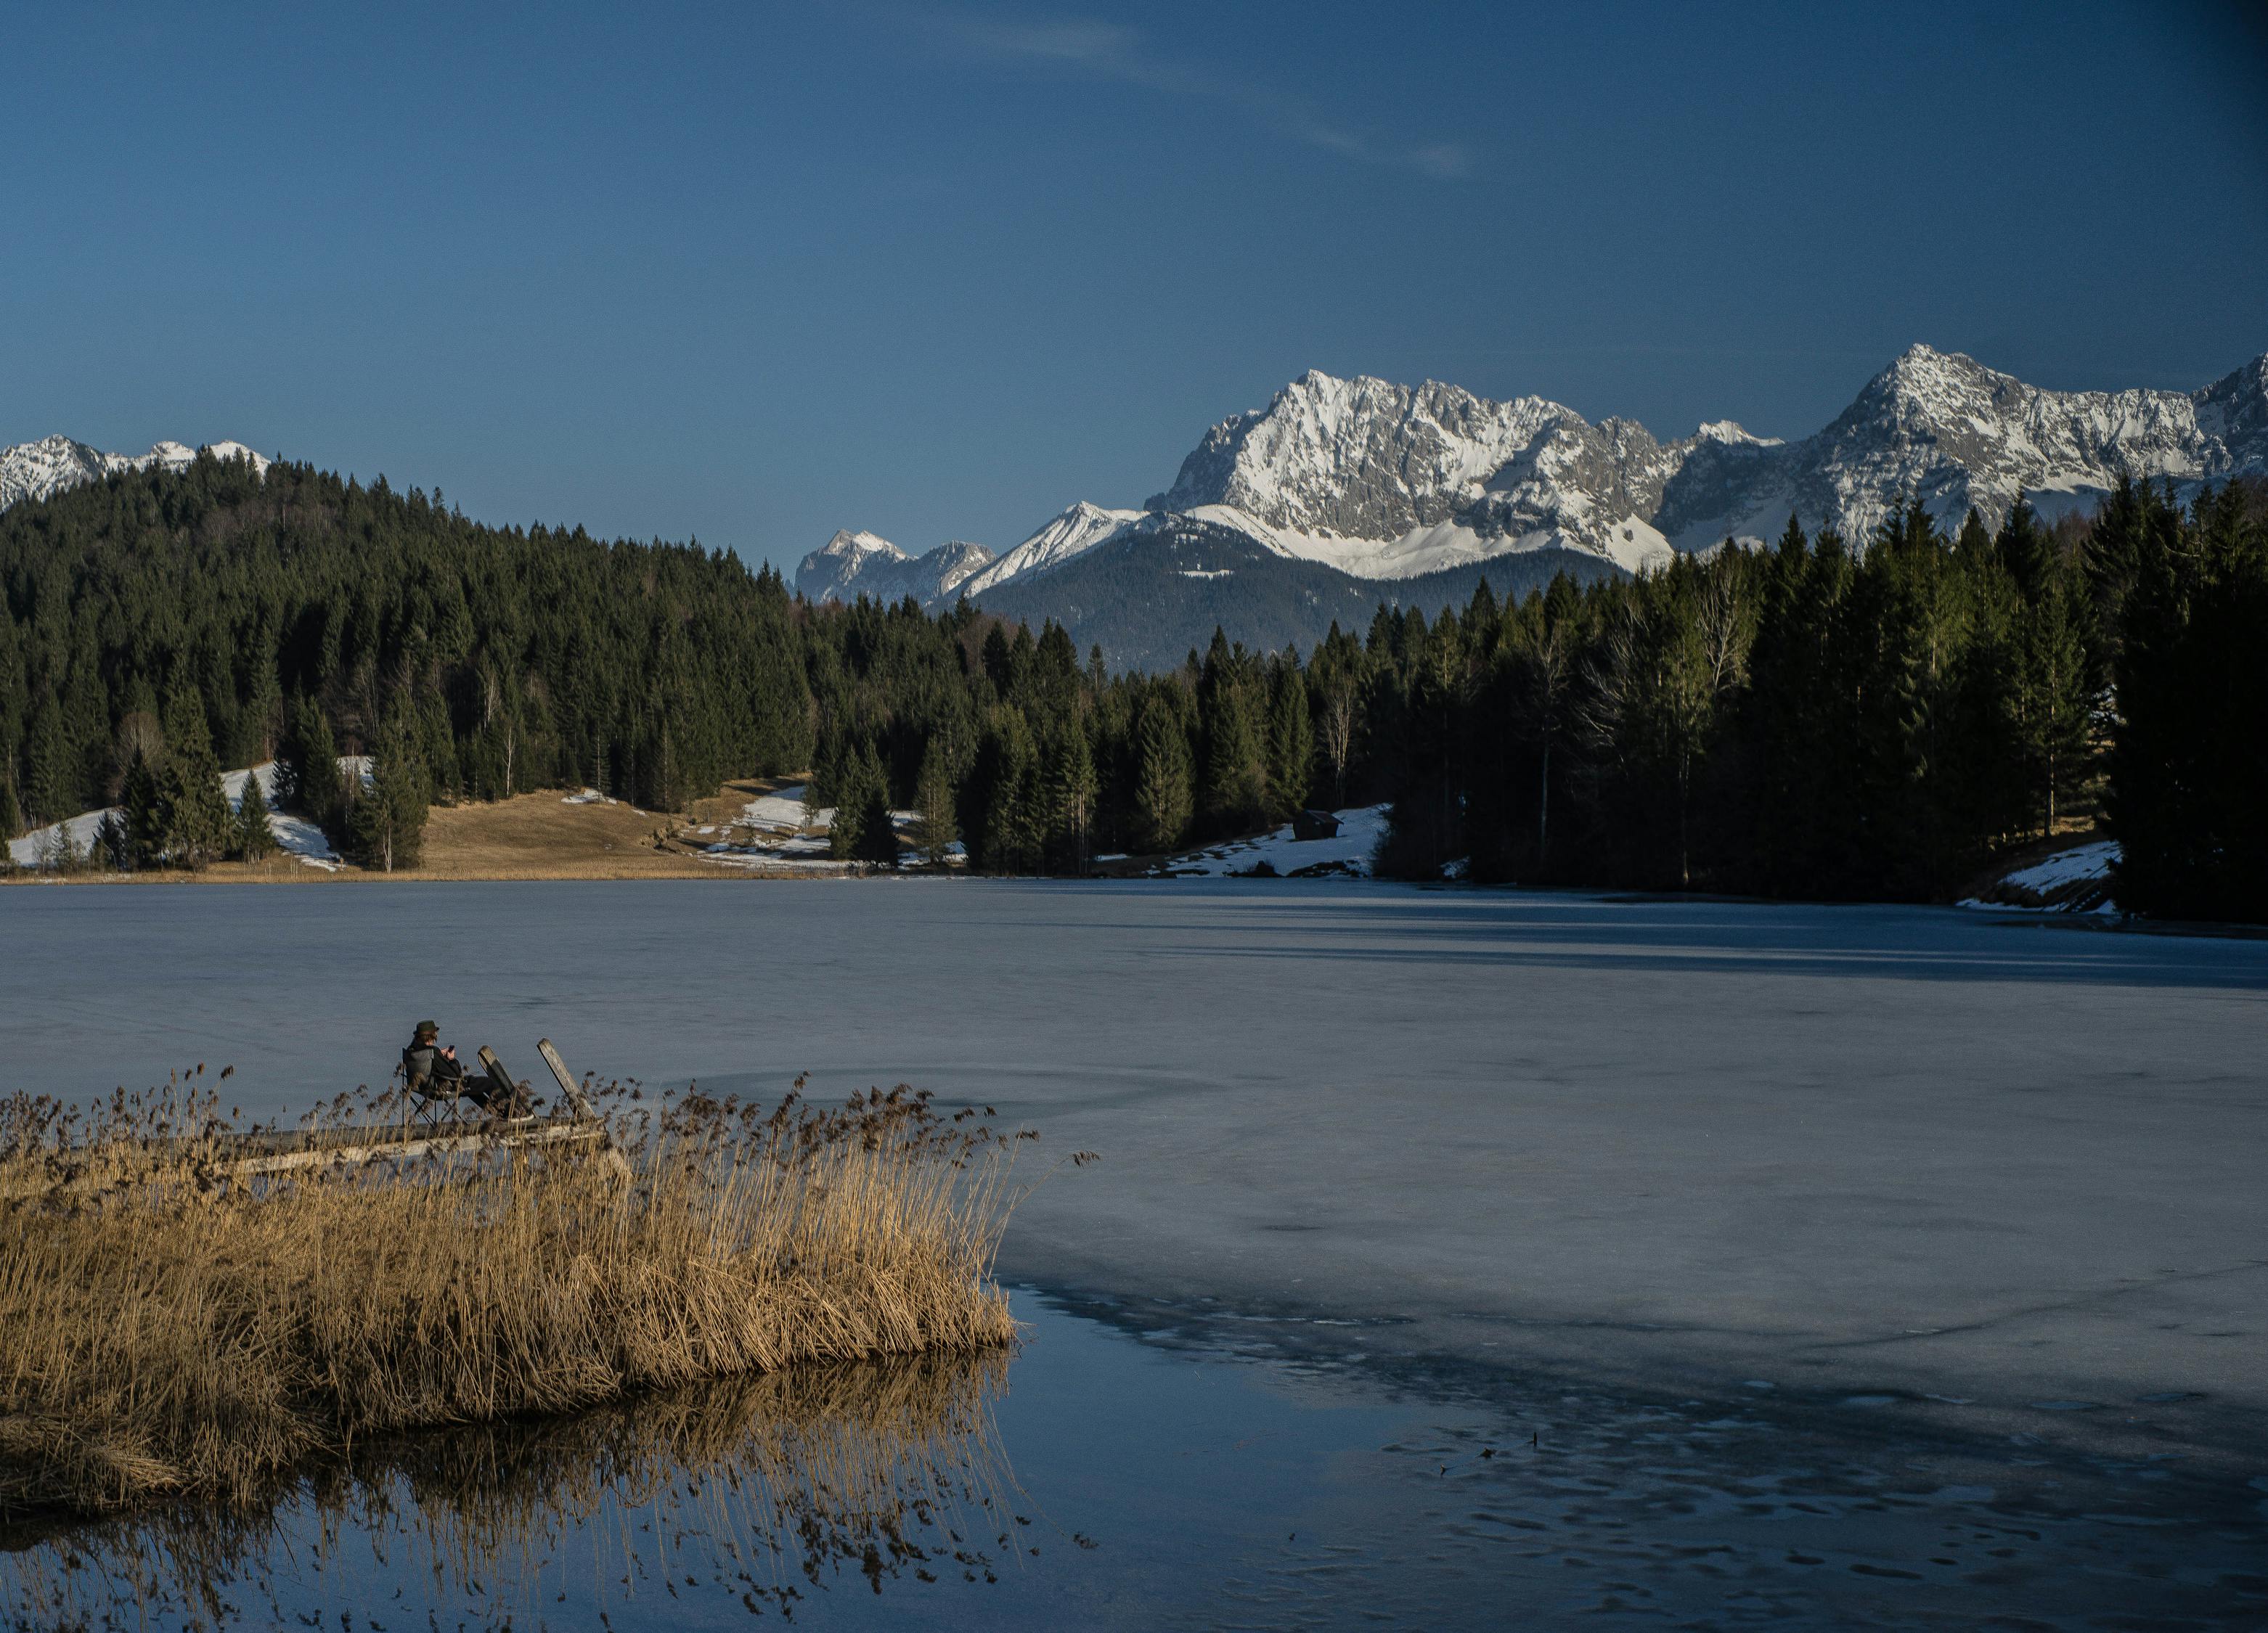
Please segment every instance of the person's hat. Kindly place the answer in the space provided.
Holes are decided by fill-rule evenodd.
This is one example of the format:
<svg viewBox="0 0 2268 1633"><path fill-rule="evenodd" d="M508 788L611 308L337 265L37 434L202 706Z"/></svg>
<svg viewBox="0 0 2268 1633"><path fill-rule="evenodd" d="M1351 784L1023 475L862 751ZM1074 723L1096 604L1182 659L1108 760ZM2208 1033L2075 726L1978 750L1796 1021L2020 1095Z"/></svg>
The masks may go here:
<svg viewBox="0 0 2268 1633"><path fill-rule="evenodd" d="M431 1035L438 1036L438 1024L431 1019L419 1021L415 1027L415 1035L418 1037Z"/></svg>

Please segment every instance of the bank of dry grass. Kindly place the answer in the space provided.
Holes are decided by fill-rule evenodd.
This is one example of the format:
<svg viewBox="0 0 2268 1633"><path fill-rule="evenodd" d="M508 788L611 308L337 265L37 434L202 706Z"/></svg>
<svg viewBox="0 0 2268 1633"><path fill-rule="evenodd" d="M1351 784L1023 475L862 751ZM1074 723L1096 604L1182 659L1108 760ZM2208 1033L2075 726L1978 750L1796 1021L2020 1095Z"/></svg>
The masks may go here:
<svg viewBox="0 0 2268 1633"><path fill-rule="evenodd" d="M399 1166L345 1164L246 1179L212 1098L175 1090L119 1099L90 1117L21 1094L0 1104L0 1509L103 1512L173 1492L247 1501L283 1470L394 1431L578 1409L647 1389L826 1360L1004 1345L1015 1329L990 1266L1011 1201L1007 1181L1015 1144L902 1088L822 1112L793 1098L769 1109L688 1095L652 1107L609 1102L609 1135L628 1166L577 1151L502 1148ZM395 1111L335 1106L331 1120Z"/></svg>
<svg viewBox="0 0 2268 1633"><path fill-rule="evenodd" d="M361 1442L351 1458L276 1481L263 1501L226 1505L180 1499L92 1519L48 1514L0 1526L0 1625L45 1628L238 1626L245 1598L273 1604L277 1579L353 1581L373 1544L417 1562L388 1579L398 1598L387 1621L416 1622L418 1597L435 1607L484 1603L490 1625L540 1624L558 1614L554 1554L560 1536L586 1527L588 1589L666 1581L690 1614L702 1598L685 1567L697 1561L718 1608L792 1611L807 1585L957 1570L972 1578L1016 1550L1006 1499L1013 1486L995 1435L991 1404L1005 1387L1006 1352L994 1350L793 1368L646 1394L569 1416L512 1419Z"/></svg>

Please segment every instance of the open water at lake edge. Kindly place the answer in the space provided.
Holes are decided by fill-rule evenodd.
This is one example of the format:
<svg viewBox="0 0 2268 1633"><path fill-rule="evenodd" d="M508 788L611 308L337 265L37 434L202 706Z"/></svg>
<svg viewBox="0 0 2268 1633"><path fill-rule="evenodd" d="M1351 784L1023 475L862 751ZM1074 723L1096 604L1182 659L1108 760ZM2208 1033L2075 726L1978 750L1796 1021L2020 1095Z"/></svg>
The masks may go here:
<svg viewBox="0 0 2268 1633"><path fill-rule="evenodd" d="M1049 1297L1020 1289L1014 1299L1031 1336L1012 1360L834 1369L785 1387L721 1385L585 1419L438 1433L371 1454L364 1483L329 1477L293 1487L269 1516L160 1515L136 1524L11 1535L3 1579L15 1626L613 1629L613 1633L784 1621L806 1627L969 1629L1609 1626L2257 1627L2268 1615L2259 1492L2190 1482L2176 1468L2059 1451L2052 1433L1957 1440L1898 1423L1897 1401L1845 1401L1834 1414L1775 1411L1772 1401L1641 1402L1445 1364L1373 1360L1361 1330Z"/></svg>

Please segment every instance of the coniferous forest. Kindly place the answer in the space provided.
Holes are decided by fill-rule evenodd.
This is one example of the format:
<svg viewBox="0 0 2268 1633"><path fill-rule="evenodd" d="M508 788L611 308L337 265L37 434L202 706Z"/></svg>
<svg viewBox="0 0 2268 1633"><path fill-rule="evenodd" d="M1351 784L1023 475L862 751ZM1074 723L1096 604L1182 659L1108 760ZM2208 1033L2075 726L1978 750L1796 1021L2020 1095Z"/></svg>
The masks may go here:
<svg viewBox="0 0 2268 1633"><path fill-rule="evenodd" d="M1112 673L1052 624L1035 634L970 607L807 605L723 551L474 524L431 497L278 463L266 473L204 457L183 471L124 474L0 515L0 829L121 805L102 860L122 868L257 853L265 834L217 795L218 769L277 759L286 797L370 865L413 864L425 805L588 783L653 810L679 810L729 776L812 772L814 803L836 805L839 850L892 860L887 811L911 806L932 855L957 835L982 870L1079 872L1099 854L1156 852L1263 827L1304 807L1393 802L1382 872L1429 879L1459 858L1475 880L1712 890L1803 899L1947 900L2003 850L2101 817L2122 842L2120 903L2165 918L2268 919L2268 489L2239 482L2182 504L2139 483L2051 528L2020 504L1996 531L1973 516L1949 539L1917 506L1861 542L1790 528L1772 548L1720 551L1640 579L1550 586L1501 605L1487 585L1437 616L1381 607L1366 630L1336 630L1312 652L1251 652L1220 637L1165 673ZM367 790L335 775L335 754L372 757Z"/></svg>

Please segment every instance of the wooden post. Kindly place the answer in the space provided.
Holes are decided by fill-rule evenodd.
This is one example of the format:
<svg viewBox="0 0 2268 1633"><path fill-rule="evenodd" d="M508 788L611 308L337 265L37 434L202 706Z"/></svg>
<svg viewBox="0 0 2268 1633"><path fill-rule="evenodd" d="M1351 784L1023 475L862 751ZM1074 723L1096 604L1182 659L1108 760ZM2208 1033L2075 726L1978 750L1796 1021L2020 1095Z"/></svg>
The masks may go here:
<svg viewBox="0 0 2268 1633"><path fill-rule="evenodd" d="M501 1096L501 1109L509 1112L517 1107L519 1086L489 1046L482 1045L476 1055L486 1071L497 1094Z"/></svg>
<svg viewBox="0 0 2268 1633"><path fill-rule="evenodd" d="M538 1041L539 1051L556 1080L569 1105L578 1118L588 1119L594 1114L592 1107L567 1068L561 1055L547 1037Z"/></svg>

